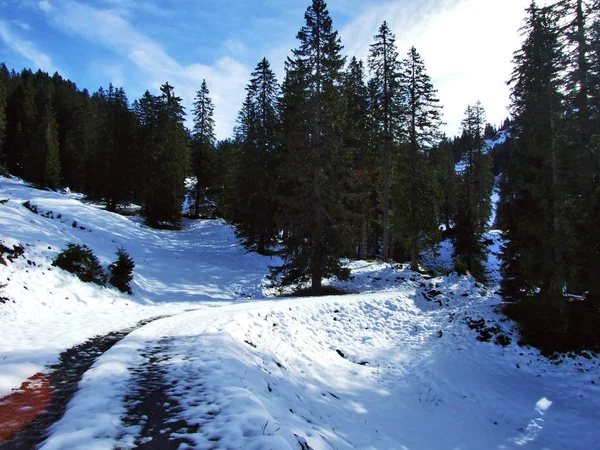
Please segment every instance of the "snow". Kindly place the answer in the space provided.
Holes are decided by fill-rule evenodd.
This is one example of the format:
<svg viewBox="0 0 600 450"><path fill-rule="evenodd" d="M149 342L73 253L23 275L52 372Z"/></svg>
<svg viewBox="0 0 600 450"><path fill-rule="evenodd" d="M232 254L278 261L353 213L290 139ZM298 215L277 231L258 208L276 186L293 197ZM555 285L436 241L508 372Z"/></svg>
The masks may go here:
<svg viewBox="0 0 600 450"><path fill-rule="evenodd" d="M129 327L143 319L156 316L176 314L191 308L201 308L242 298L262 297L264 275L274 260L246 251L239 245L232 228L219 221L203 221L187 222L188 228L183 232L156 231L143 226L137 218L130 218L107 212L94 205L82 203L80 195L36 190L19 180L1 177L0 182L0 198L9 200L0 206L0 239L9 247L20 243L25 249L25 255L6 266L0 264L0 283L8 284L0 293L12 301L0 305L0 326L3 336L0 352L0 396L6 395L26 378L23 374L43 371L47 364L55 362L60 351L82 342L91 336ZM50 265L52 261L69 242L87 244L105 267L116 258L115 253L118 247L124 247L136 262L132 298L116 290L79 282L76 277ZM37 215L23 206L25 200L38 207Z"/></svg>
<svg viewBox="0 0 600 450"><path fill-rule="evenodd" d="M487 288L469 276L452 275L428 279L408 270L406 265L346 260L354 278L349 281L326 281L352 295L302 298L263 298L275 294L263 277L277 260L244 251L230 226L220 221L186 221L182 231L158 231L145 228L138 219L111 214L70 195L32 189L20 180L0 178L0 199L9 198L0 208L0 238L8 245L25 245L25 257L0 266L0 281L8 284L0 293L12 300L0 306L0 396L56 359L59 352L94 335L128 327L147 317L168 316L136 329L102 355L84 375L62 419L53 425L42 449L94 449L133 448L154 438L146 433L153 416L134 414L144 388L144 374L150 373L162 380L164 398L154 407L168 414L161 429L166 437L186 440L179 448L311 449L470 449L495 448L594 449L600 440L600 381L598 358L567 357L561 364L544 358L535 350L519 347L514 326L495 312L502 299L493 293L494 282ZM107 266L117 247L122 245L136 261L133 297L112 289L88 285L49 264L67 242L87 243ZM502 234L493 230L486 234L493 242L488 268L496 274ZM451 264L451 246L443 244L439 255L425 264ZM33 214L21 205L27 199L44 213L51 210L55 219ZM483 328L492 330L491 342L480 341ZM493 344L502 335L507 346Z"/></svg>

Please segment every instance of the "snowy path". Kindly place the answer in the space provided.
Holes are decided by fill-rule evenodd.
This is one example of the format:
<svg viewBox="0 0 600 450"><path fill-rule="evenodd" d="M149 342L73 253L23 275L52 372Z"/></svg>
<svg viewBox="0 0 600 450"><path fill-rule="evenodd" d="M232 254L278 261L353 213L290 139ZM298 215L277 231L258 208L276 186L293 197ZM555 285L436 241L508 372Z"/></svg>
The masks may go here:
<svg viewBox="0 0 600 450"><path fill-rule="evenodd" d="M83 379L81 389L42 449L83 448L131 448L137 443L156 449L151 444L157 431L144 425L153 418L136 423L127 420L133 397L144 403L135 371L146 363L154 347L162 357L156 360L165 388L158 410L165 420L157 435L189 443L195 448L237 448L390 449L503 448L594 449L600 435L595 425L600 418L597 386L589 382L598 377L593 365L581 376L576 365L555 366L535 360L530 353L520 355L513 344L504 348L476 340L464 317L485 309L483 299L473 292L473 285L463 279L438 286L448 307L440 307L417 293L419 284L408 284L399 292L340 297L267 301L191 312L155 322L137 330L104 355Z"/></svg>

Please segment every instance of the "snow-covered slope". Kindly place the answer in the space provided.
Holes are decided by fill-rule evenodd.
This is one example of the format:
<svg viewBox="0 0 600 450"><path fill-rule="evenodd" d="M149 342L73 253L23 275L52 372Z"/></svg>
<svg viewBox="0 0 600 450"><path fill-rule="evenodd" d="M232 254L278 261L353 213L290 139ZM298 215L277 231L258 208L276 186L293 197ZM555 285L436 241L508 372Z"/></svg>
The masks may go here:
<svg viewBox="0 0 600 450"><path fill-rule="evenodd" d="M24 256L0 267L0 283L7 284L0 292L8 301L0 306L0 328L2 335L0 346L0 396L5 395L31 375L42 370L47 363L54 362L60 351L84 341L89 337L130 326L147 317L178 313L190 308L206 307L211 304L262 296L263 278L273 260L253 253L248 253L240 246L232 228L219 221L193 221L181 232L159 231L144 227L139 219L120 216L81 202L77 196L38 190L19 180L0 177L0 200L8 200L0 205L0 238L6 246L22 245L25 250ZM117 247L124 247L135 260L133 296L124 295L116 290L83 283L70 274L50 265L52 261L68 242L86 244L93 250L105 267L114 260ZM26 202L38 208L38 215L22 205Z"/></svg>
<svg viewBox="0 0 600 450"><path fill-rule="evenodd" d="M0 219L0 239L8 245L23 244L25 256L0 266L0 296L10 300L0 306L0 397L55 359L60 351L94 335L129 326L145 318L168 315L136 330L101 356L83 378L63 418L53 426L43 449L89 449L132 448L148 442L161 449L170 438L194 448L295 449L480 449L495 448L594 449L600 440L600 377L597 359L573 358L558 365L541 357L536 351L517 347L513 327L494 311L501 299L471 278L451 276L428 280L397 265L361 261L349 262L355 279L336 285L356 294L338 297L260 300L271 292L263 279L276 260L243 251L230 226L218 221L188 221L181 232L146 229L138 219L111 214L70 195L35 190L19 180L0 178ZM86 284L49 264L68 242L84 243L91 247L105 265L114 259L115 248L122 245L136 261L134 295L130 297L111 289ZM38 206L38 215L21 205L26 201Z"/></svg>

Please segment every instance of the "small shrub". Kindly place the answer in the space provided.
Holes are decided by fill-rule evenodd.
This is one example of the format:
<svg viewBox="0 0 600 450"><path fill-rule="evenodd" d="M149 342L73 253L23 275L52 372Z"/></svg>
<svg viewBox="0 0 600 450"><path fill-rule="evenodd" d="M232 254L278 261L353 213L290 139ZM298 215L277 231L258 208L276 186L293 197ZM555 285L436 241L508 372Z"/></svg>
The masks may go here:
<svg viewBox="0 0 600 450"><path fill-rule="evenodd" d="M118 248L117 253L117 260L109 265L110 276L109 283L121 291L131 295L132 293L130 286L130 283L133 278L133 271L135 264L133 260L123 248Z"/></svg>
<svg viewBox="0 0 600 450"><path fill-rule="evenodd" d="M7 265L6 260L12 262L16 259L24 255L25 249L20 245L14 245L12 249L4 244L4 241L0 241L0 264ZM6 259L4 258L6 254Z"/></svg>
<svg viewBox="0 0 600 450"><path fill-rule="evenodd" d="M106 283L106 276L102 267L98 259L93 253L91 249L85 245L69 243L66 249L61 252L53 262L54 265L73 274L77 275L79 279L85 282L92 282L96 284L104 286Z"/></svg>
<svg viewBox="0 0 600 450"><path fill-rule="evenodd" d="M35 204L31 204L30 201L25 201L23 204L23 206L32 212L36 214L38 214L39 213L38 208Z"/></svg>

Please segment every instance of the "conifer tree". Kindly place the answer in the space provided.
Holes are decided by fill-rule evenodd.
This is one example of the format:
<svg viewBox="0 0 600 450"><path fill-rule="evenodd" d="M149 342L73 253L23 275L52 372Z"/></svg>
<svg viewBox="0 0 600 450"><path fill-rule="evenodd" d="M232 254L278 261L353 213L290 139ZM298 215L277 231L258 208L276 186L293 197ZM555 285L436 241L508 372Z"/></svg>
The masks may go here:
<svg viewBox="0 0 600 450"><path fill-rule="evenodd" d="M460 177L460 183L458 193L458 208L456 216L455 237L455 255L466 264L468 270L476 277L484 277L482 262L484 257L484 248L481 242L482 235L485 230L491 211L491 202L490 198L493 187L492 164L490 156L485 152L483 136L485 123L485 111L479 102L472 106L468 106L462 123L463 135L469 145L463 157L464 170Z"/></svg>
<svg viewBox="0 0 600 450"><path fill-rule="evenodd" d="M293 197L280 196L284 204L280 209L282 227L285 231L283 265L273 270L273 276L281 275L281 283L286 284L311 280L313 295L320 295L322 278L328 276L346 277L349 271L341 266L339 257L344 247L343 238L346 234L347 215L344 207L343 190L339 188L348 167L342 147L342 136L343 104L341 94L342 71L345 59L340 55L342 47L337 31L333 30L331 19L324 0L313 0L305 15L305 24L297 35L300 45L286 63L286 77L283 85L282 112L285 158L282 170L285 180L284 189L288 189L293 193Z"/></svg>
<svg viewBox="0 0 600 450"><path fill-rule="evenodd" d="M58 187L60 183L60 168L58 134L58 126L53 108L50 100L48 100L41 115L38 118L36 126L33 132L30 144L24 158L24 178L40 185L52 188Z"/></svg>
<svg viewBox="0 0 600 450"><path fill-rule="evenodd" d="M257 65L247 89L247 97L239 116L237 133L241 146L241 165L238 175L237 185L241 187L237 219L240 233L249 245L256 244L258 252L262 253L275 238L277 231L275 223L276 202L273 194L277 157L275 153L277 149L279 120L278 101L279 89L275 75L264 57Z"/></svg>
<svg viewBox="0 0 600 450"><path fill-rule="evenodd" d="M387 261L391 251L390 226L390 190L391 154L395 141L399 137L401 116L403 112L400 88L398 80L400 72L400 68L395 43L395 36L388 27L387 22L383 22L379 29L378 34L374 36L375 41L370 48L369 65L373 76L374 84L377 88L377 96L379 111L377 115L381 123L383 174L383 260Z"/></svg>
<svg viewBox="0 0 600 450"><path fill-rule="evenodd" d="M344 147L351 157L352 172L347 189L350 193L353 238L349 243L353 248L358 241L359 243L360 259L367 259L368 238L372 227L377 193L376 166L378 160L374 147L369 140L370 134L369 100L365 77L363 63L353 57L350 62L344 78L343 91L346 113L344 136Z"/></svg>
<svg viewBox="0 0 600 450"><path fill-rule="evenodd" d="M196 178L195 216L199 216L201 199L208 185L210 156L214 150L215 141L214 126L214 106L210 97L210 92L207 86L206 80L203 80L200 90L196 94L194 105L194 122L192 148L193 152L192 154L193 172Z"/></svg>
<svg viewBox="0 0 600 450"><path fill-rule="evenodd" d="M528 15L524 28L526 37L521 49L514 56L515 67L511 81L511 105L517 136L515 151L511 158L506 175L506 184L503 188L503 222L506 226L507 242L503 256L503 291L506 298L515 300L538 294L548 313L560 314L564 302L562 292L567 278L564 265L566 237L565 221L563 216L564 192L561 186L564 180L564 174L560 167L563 151L559 139L559 121L563 111L560 74L561 47L555 17L550 8L538 8L533 2L527 10Z"/></svg>
<svg viewBox="0 0 600 450"><path fill-rule="evenodd" d="M456 202L457 178L451 142L445 137L440 144L433 149L432 158L437 181L442 194L440 206L440 223L445 225L446 234L450 233L453 225L455 212L457 207Z"/></svg>
<svg viewBox="0 0 600 450"><path fill-rule="evenodd" d="M572 216L568 224L573 224L576 231L565 251L569 250L564 256L570 259L569 266L574 277L570 279L567 288L580 293L588 291L588 297L600 297L600 282L598 282L595 268L600 262L600 246L589 245L589 241L600 242L600 229L598 225L600 218L600 143L598 128L598 72L597 68L598 48L598 25L600 18L600 2L589 2L582 0L562 0L553 5L553 11L558 17L557 22L561 25L560 34L564 42L564 59L565 69L562 74L565 109L566 113L560 122L561 127L560 140L568 157L559 162L566 174L566 178L562 181L565 191L565 214Z"/></svg>
<svg viewBox="0 0 600 450"><path fill-rule="evenodd" d="M6 114L7 102L10 78L6 65L3 62L0 66L0 163L5 163L5 156L3 150L3 146L5 141L6 135L6 129L7 123Z"/></svg>
<svg viewBox="0 0 600 450"><path fill-rule="evenodd" d="M406 59L402 61L399 79L400 89L406 105L405 112L402 118L404 122L403 129L406 130L407 142L403 147L404 158L397 171L396 196L397 203L404 206L395 209L395 227L409 252L411 260L411 270L419 270L419 256L424 245L433 245L438 239L439 230L438 219L439 190L430 160L430 151L441 139L440 127L441 123L439 101L430 79L426 72L424 62L413 46L409 51Z"/></svg>
<svg viewBox="0 0 600 450"><path fill-rule="evenodd" d="M30 83L21 77L14 81L16 86L8 100L7 109L7 133L5 146L6 152L7 164L9 172L17 176L23 176L25 156L29 148L32 133L34 126L36 113L34 93Z"/></svg>
<svg viewBox="0 0 600 450"><path fill-rule="evenodd" d="M181 210L185 192L184 182L189 163L189 138L184 126L184 110L181 104L181 98L174 95L174 88L166 82L161 88L161 95L156 98L147 92L140 101L138 107L138 114L142 129L142 140L147 144L145 157L146 163L143 211L147 222L153 226L159 226L165 224L178 225L181 217Z"/></svg>
<svg viewBox="0 0 600 450"><path fill-rule="evenodd" d="M214 173L213 186L217 203L217 215L232 223L238 223L241 219L239 218L240 202L243 197L241 193L244 190L238 184L240 179L241 165L241 143L236 139L229 139L217 142L214 163Z"/></svg>

